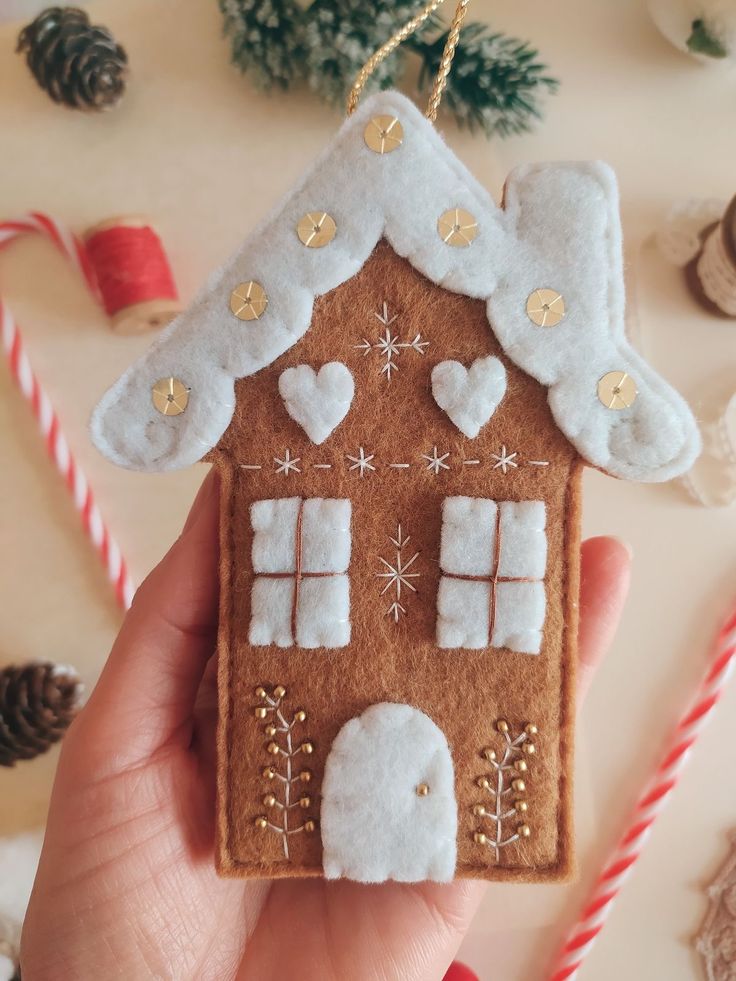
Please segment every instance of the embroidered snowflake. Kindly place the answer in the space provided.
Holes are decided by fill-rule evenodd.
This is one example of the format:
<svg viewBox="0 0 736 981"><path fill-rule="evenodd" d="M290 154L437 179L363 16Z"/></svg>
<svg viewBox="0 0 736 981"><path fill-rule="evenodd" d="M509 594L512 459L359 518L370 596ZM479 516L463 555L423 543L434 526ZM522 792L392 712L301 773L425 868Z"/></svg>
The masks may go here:
<svg viewBox="0 0 736 981"><path fill-rule="evenodd" d="M387 611L387 615L391 616L397 624L402 615L406 615L406 608L400 603L402 586L416 594L417 590L410 580L420 578L421 572L409 571L413 566L420 553L416 552L406 561L402 556L402 550L410 540L410 536L403 538L401 524L398 523L396 537L389 536L389 541L396 547L396 554L395 561L391 561L379 556L379 560L387 571L377 572L376 577L388 580L379 595L383 596L390 590L394 591L395 599Z"/></svg>
<svg viewBox="0 0 736 981"><path fill-rule="evenodd" d="M443 469L448 471L450 468L446 461L451 453L447 452L440 456L438 454L438 449L434 445L432 455L422 454L422 456L428 463L426 469L432 472L436 475Z"/></svg>
<svg viewBox="0 0 736 981"><path fill-rule="evenodd" d="M387 302L383 301L381 313L373 313L376 318L385 328L383 335L374 343L365 338L355 348L363 351L365 356L373 350L386 359L380 374L386 374L388 380L391 380L392 372L398 370L398 365L394 359L404 350L410 349L420 354L424 354L430 342L422 340L421 334L417 334L412 341L402 341L399 335L392 332L390 328L397 318L397 314L389 315Z"/></svg>
<svg viewBox="0 0 736 981"><path fill-rule="evenodd" d="M301 469L297 466L301 458L297 458L291 459L290 450L287 449L284 455L284 459L274 457L273 460L276 467L276 473L288 475L290 472L301 473Z"/></svg>
<svg viewBox="0 0 736 981"><path fill-rule="evenodd" d="M376 467L372 464L375 454L366 455L362 445L359 449L359 456L355 456L347 455L347 459L353 462L348 471L358 470L361 478L368 472L376 470Z"/></svg>
<svg viewBox="0 0 736 981"><path fill-rule="evenodd" d="M518 463L515 462L518 452L510 453L507 452L507 447L503 445L499 454L491 454L492 458L497 461L493 466L493 469L501 469L504 475L508 472L509 468L518 468Z"/></svg>

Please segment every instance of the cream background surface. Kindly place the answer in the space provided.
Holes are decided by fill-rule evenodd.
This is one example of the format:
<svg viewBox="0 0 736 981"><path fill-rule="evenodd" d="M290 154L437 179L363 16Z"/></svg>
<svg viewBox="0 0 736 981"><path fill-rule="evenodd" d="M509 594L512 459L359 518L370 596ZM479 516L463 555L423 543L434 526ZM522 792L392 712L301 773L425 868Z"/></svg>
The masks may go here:
<svg viewBox="0 0 736 981"><path fill-rule="evenodd" d="M0 25L0 217L10 217L29 209L46 210L79 230L112 214L143 213L152 216L166 243L185 300L293 183L339 125L340 117L308 94L260 96L230 66L215 3L198 0L96 0L88 5L93 20L108 25L128 49L133 73L125 101L112 113L94 117L62 111L37 89L21 60L12 54L18 24ZM678 278L644 242L673 201L692 195L727 198L734 190L733 79L688 60L660 38L637 1L572 0L548 6L529 0L506 5L476 0L470 16L534 40L563 84L535 134L490 144L443 124L451 144L476 176L497 195L509 168L528 161L601 157L618 171L632 292L636 294L634 339L650 360L699 409L733 385L736 328L699 313ZM461 954L485 981L541 979L547 957L600 863L688 690L699 674L714 625L736 591L736 509L710 512L693 506L677 487L627 484L590 472L586 478L584 533L614 533L630 542L635 553L632 593L616 643L584 708L579 733L579 882L566 887L492 887ZM118 471L98 456L86 439L86 418L100 394L151 340L112 336L82 285L47 244L30 238L7 249L0 258L0 290L20 321L34 366L58 408L65 428L138 579L149 570L177 534L205 467L159 477ZM46 458L27 409L0 367L0 556L0 663L42 656L75 664L92 685L120 621L95 557L79 533L77 517ZM665 978L678 981L698 976L688 941L705 910L703 885L726 852L725 830L736 825L736 689L728 693L581 976L597 980ZM43 820L56 758L55 754L0 775L0 835L31 828Z"/></svg>

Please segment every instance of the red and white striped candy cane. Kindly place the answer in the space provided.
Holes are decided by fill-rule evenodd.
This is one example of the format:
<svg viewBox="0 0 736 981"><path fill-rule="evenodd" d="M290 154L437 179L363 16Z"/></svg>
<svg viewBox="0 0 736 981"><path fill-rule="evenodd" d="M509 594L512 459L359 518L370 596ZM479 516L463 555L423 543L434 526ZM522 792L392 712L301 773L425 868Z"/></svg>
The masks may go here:
<svg viewBox="0 0 736 981"><path fill-rule="evenodd" d="M104 521L95 500L88 480L76 461L61 428L59 418L48 396L40 384L32 368L18 327L8 307L0 299L0 321L3 347L12 376L31 409L55 466L64 479L79 514L85 532L100 556L119 603L124 610L130 607L135 587L120 549ZM0 248L19 236L31 232L42 234L67 256L75 267L83 276L91 292L99 301L99 293L94 272L81 242L65 228L49 217L38 213L32 213L15 221L0 222Z"/></svg>
<svg viewBox="0 0 736 981"><path fill-rule="evenodd" d="M582 909L575 927L558 955L548 981L563 981L577 977L581 965L593 946L630 872L640 855L655 821L666 805L679 779L700 732L710 717L723 692L725 683L736 659L736 609L717 634L712 657L691 704L674 729L665 755L635 807L625 833L604 868Z"/></svg>

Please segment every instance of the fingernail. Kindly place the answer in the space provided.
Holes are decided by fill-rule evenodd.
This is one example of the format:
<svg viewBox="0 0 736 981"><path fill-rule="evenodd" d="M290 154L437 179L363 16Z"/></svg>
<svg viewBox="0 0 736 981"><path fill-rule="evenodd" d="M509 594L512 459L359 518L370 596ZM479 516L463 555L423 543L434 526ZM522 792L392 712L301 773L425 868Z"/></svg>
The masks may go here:
<svg viewBox="0 0 736 981"><path fill-rule="evenodd" d="M625 540L620 538L616 536L613 536L614 540L625 550L630 560L633 559L633 548L631 544Z"/></svg>

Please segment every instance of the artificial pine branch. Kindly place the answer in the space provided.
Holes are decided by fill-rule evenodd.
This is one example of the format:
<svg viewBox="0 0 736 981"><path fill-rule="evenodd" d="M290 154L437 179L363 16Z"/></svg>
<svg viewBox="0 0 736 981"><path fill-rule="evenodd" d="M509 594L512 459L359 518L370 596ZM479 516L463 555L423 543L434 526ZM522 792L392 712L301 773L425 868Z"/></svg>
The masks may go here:
<svg viewBox="0 0 736 981"><path fill-rule="evenodd" d="M268 90L274 87L286 90L303 72L303 57L302 40L304 12L295 0L218 0L224 19L224 34L230 38L232 62L243 72L250 71L254 82L259 89Z"/></svg>
<svg viewBox="0 0 736 981"><path fill-rule="evenodd" d="M296 0L218 0L224 19L224 33L231 39L232 61L262 89L287 88L302 80L329 104L342 104L364 62L421 8L416 0L315 0L304 9ZM442 103L461 125L497 137L525 131L541 116L540 97L555 91L558 83L539 60L537 53L528 43L488 31L484 24L470 23L463 29ZM365 90L397 86L403 74L407 51L413 51L421 58L420 84L428 89L438 69L447 36L438 18L430 17L411 38L377 66Z"/></svg>
<svg viewBox="0 0 736 981"><path fill-rule="evenodd" d="M497 135L501 137L528 131L535 120L541 118L539 96L557 91L558 82L546 73L547 69L538 59L538 52L526 42L497 33L489 33L485 25L471 22L462 32L443 97L443 104L452 112L460 126L482 131L488 138ZM408 40L406 44L423 58L419 82L421 90L430 90L439 67L447 37L446 32L429 42L416 37Z"/></svg>
<svg viewBox="0 0 736 981"><path fill-rule="evenodd" d="M60 740L78 711L82 689L77 674L72 668L47 662L32 662L19 667L9 666L0 670L0 766L13 766L18 760L29 760L47 751L52 744Z"/></svg>

